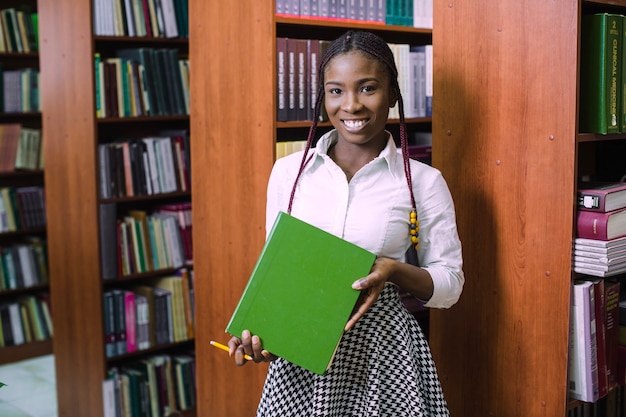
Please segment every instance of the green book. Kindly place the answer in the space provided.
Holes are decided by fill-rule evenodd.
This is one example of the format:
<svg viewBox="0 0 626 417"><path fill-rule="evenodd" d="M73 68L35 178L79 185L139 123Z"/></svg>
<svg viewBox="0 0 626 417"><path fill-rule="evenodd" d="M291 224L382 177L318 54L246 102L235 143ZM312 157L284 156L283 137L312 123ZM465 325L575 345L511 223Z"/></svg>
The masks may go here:
<svg viewBox="0 0 626 417"><path fill-rule="evenodd" d="M351 288L352 282L368 274L376 258L375 254L280 211L241 298L226 328L227 333L240 337L244 329L261 338L265 350L318 374L323 374L331 363L347 322L358 298L359 292Z"/></svg>
<svg viewBox="0 0 626 417"><path fill-rule="evenodd" d="M596 133L603 134L621 132L621 71L622 53L621 49L622 39L622 15L603 13L602 14L584 15L582 19L581 51L579 129L580 133Z"/></svg>

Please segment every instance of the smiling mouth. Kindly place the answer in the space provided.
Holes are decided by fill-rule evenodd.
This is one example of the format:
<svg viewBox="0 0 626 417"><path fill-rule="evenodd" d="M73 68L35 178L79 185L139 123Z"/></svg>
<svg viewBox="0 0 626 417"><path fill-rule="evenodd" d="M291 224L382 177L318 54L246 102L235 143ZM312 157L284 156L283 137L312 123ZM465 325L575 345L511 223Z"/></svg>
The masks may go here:
<svg viewBox="0 0 626 417"><path fill-rule="evenodd" d="M349 129L359 129L369 121L369 119L349 120L344 120L346 119L342 120L343 124Z"/></svg>

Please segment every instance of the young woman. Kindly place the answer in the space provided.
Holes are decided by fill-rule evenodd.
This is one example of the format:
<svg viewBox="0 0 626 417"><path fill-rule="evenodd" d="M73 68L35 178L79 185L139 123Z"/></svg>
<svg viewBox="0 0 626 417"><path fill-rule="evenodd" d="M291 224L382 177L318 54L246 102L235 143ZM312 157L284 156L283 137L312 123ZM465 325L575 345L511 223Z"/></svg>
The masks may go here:
<svg viewBox="0 0 626 417"><path fill-rule="evenodd" d="M261 339L247 331L229 341L229 347L237 365L245 364L244 354L252 356L255 362L272 361L257 412L257 417L320 416L449 416L447 408L427 342L416 320L404 308L398 294L398 286L427 302L427 307L448 308L458 300L464 283L461 246L457 233L454 205L445 181L438 170L408 158L406 130L396 68L392 52L384 40L369 32L350 31L330 44L321 60L320 70L321 80L315 117L310 130L306 150L277 160L270 176L267 194L267 230L271 229L278 211L286 211L303 220L377 254L377 259L369 275L355 282L352 287L362 292L359 304L349 321L330 369L323 375L316 375L263 350ZM385 130L389 108L399 104L401 150L397 150L391 134ZM334 128L311 147L322 102ZM405 262L406 249L417 250L420 267Z"/></svg>

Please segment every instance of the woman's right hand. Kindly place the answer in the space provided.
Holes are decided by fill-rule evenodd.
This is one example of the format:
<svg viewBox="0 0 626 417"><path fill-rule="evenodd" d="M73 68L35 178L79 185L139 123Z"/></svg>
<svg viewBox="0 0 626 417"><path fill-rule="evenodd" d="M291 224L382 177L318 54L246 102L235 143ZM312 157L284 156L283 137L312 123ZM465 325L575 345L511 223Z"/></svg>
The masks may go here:
<svg viewBox="0 0 626 417"><path fill-rule="evenodd" d="M276 359L277 357L266 350L263 349L261 339L255 335L251 335L250 331L244 330L242 333L242 337L240 338L234 336L229 340L228 344L230 351L230 355L235 357L235 362L237 366L243 366L249 361L245 357L247 354L255 363L266 362L270 362Z"/></svg>

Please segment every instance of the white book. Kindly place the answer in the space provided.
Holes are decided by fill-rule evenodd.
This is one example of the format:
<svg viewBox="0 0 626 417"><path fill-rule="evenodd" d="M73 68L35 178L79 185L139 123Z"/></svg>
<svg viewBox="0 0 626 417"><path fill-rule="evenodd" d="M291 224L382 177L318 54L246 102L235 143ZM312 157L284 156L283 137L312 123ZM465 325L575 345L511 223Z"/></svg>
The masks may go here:
<svg viewBox="0 0 626 417"><path fill-rule="evenodd" d="M155 138L143 138L144 143L146 144L147 150L149 170L148 171L149 182L151 183L152 190L154 194L158 194L162 192L161 190L159 178L158 160L156 151L155 146Z"/></svg>
<svg viewBox="0 0 626 417"><path fill-rule="evenodd" d="M163 193L175 192L177 189L176 174L174 162L174 156L172 150L172 141L170 137L162 137L157 139L156 145L158 160L161 163L159 173L162 174L161 183L161 189Z"/></svg>
<svg viewBox="0 0 626 417"><path fill-rule="evenodd" d="M17 251L23 278L24 287L31 287L37 285L39 280L37 276L35 262L33 256L32 251L30 247L26 245L17 245Z"/></svg>
<svg viewBox="0 0 626 417"><path fill-rule="evenodd" d="M622 262L614 264L607 264L588 262L584 262L575 258L574 263L574 268L583 268L603 272L614 272L619 270L626 269L626 262Z"/></svg>
<svg viewBox="0 0 626 417"><path fill-rule="evenodd" d="M589 281L576 281L573 286L571 324L569 367L569 393L571 398L587 402L594 402L599 398L598 383L597 354L595 315L595 299L593 283Z"/></svg>
<svg viewBox="0 0 626 417"><path fill-rule="evenodd" d="M583 274L600 277L607 277L617 275L622 273L626 273L626 267L617 270L611 271L601 271L597 269L590 268L579 266L574 266L574 272L581 274Z"/></svg>
<svg viewBox="0 0 626 417"><path fill-rule="evenodd" d="M433 45L425 45L425 70L426 84L425 88L426 104L426 116L431 118L432 114L433 90Z"/></svg>
<svg viewBox="0 0 626 417"><path fill-rule="evenodd" d="M626 236L622 237L605 241L601 240L584 238L574 238L573 243L578 246L585 246L601 248L611 248L617 246L622 246L626 245Z"/></svg>
<svg viewBox="0 0 626 417"><path fill-rule="evenodd" d="M573 255L574 262L579 262L594 263L606 265L613 265L626 262L626 251L618 252L613 253L609 255L595 252L590 252L584 251L574 250Z"/></svg>
<svg viewBox="0 0 626 417"><path fill-rule="evenodd" d="M117 407L116 402L116 398L115 379L105 379L102 384L103 404L103 417L117 417L116 413Z"/></svg>
<svg viewBox="0 0 626 417"><path fill-rule="evenodd" d="M164 25L165 31L165 37L169 38L178 37L179 35L176 18L175 9L173 0L161 0L161 6L163 14Z"/></svg>
<svg viewBox="0 0 626 417"><path fill-rule="evenodd" d="M24 329L23 329L19 304L16 302L9 304L9 314L11 326L11 329L13 337L13 341L15 345L20 345L25 343Z"/></svg>

